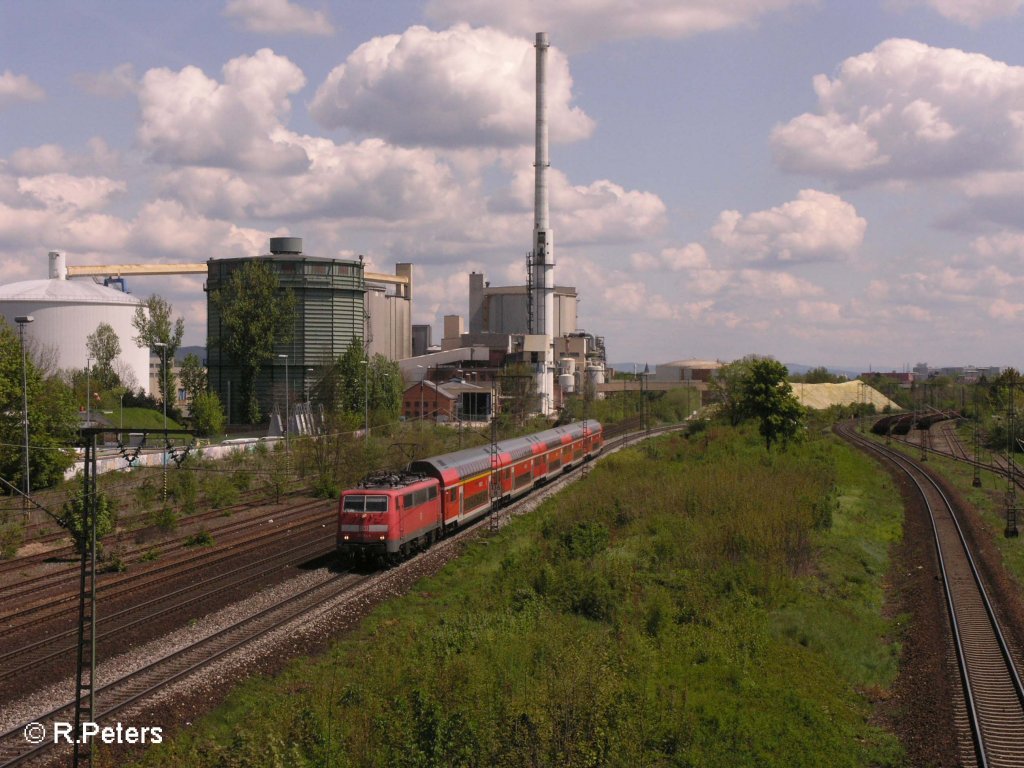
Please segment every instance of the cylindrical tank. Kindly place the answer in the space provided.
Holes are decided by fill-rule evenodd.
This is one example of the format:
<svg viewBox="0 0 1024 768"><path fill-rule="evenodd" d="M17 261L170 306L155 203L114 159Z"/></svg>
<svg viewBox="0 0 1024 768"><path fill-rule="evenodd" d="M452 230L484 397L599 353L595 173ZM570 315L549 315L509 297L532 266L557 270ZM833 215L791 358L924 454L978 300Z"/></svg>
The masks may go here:
<svg viewBox="0 0 1024 768"><path fill-rule="evenodd" d="M565 393L573 393L575 390L575 375L567 373L561 373L558 378L560 389Z"/></svg>
<svg viewBox="0 0 1024 768"><path fill-rule="evenodd" d="M560 373L564 375L575 375L575 370L576 362L574 358L564 357L559 360Z"/></svg>
<svg viewBox="0 0 1024 768"><path fill-rule="evenodd" d="M587 366L586 372L589 379L590 383L594 390L594 395L595 399L604 399L604 394L597 391L598 385L604 384L605 380L604 368L600 365L591 364Z"/></svg>
<svg viewBox="0 0 1024 768"><path fill-rule="evenodd" d="M82 369L86 367L88 355L87 337L95 333L101 322L112 326L120 341L121 352L114 364L134 388L149 390L149 349L137 347L133 339L137 332L132 323L136 309L142 302L133 296L98 284L89 279L67 280L63 254L52 251L49 255L50 279L24 281L0 286L0 315L17 331L15 316L31 315L34 322L25 326L26 340L44 354L52 354L55 367L66 369Z"/></svg>

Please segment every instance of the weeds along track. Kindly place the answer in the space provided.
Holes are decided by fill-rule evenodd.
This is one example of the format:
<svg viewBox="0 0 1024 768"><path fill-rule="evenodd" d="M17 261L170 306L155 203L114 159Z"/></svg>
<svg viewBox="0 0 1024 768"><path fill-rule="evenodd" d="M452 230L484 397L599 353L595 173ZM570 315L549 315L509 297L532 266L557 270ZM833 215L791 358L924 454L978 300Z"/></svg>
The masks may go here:
<svg viewBox="0 0 1024 768"><path fill-rule="evenodd" d="M0 561L0 576L9 572L13 572L54 559L73 559L77 556L71 544L58 544L63 540L68 540L68 533L62 529L55 532L39 533L58 524L53 519L40 523L30 524L25 531L25 540L37 544L53 544L57 546L35 554ZM235 513L266 506L265 498L266 494L262 491L248 491L251 497L233 504L209 509L189 516L181 521L185 523L202 523L230 517ZM126 533L140 533L151 527L150 518L152 513L148 511L119 517L118 526ZM298 489L282 494L282 498L290 498L300 495L304 489Z"/></svg>
<svg viewBox="0 0 1024 768"><path fill-rule="evenodd" d="M316 499L289 509L275 511L272 525L259 525L266 520L239 521L228 528L220 528L213 532L218 538L216 546L184 548L180 539L162 545L160 559L142 569L119 574L104 574L99 587L106 600L180 576L183 571L199 571L236 558L247 552L260 550L266 543L287 534L307 534L333 522L333 504ZM77 578L79 563L65 570L22 581L0 591L0 625L8 632L30 626L77 609Z"/></svg>
<svg viewBox="0 0 1024 768"><path fill-rule="evenodd" d="M1021 766L1024 762L1024 690L1016 667L962 531L952 504L932 477L919 463L900 453L859 435L847 424L836 431L847 440L871 452L909 478L917 489L931 518L940 570L947 599L948 614L967 711L962 723L961 743L972 747L961 756L964 763L985 766Z"/></svg>
<svg viewBox="0 0 1024 768"><path fill-rule="evenodd" d="M223 629L106 684L97 680L95 721L102 725L110 722L114 715L132 705L140 704L162 689L195 673L201 673L206 667L240 649L279 630L286 632L317 615L354 604L379 590L386 594L395 594L417 578L412 569L420 558L442 553L487 530L503 526L512 516L530 511L544 500L584 474L585 462L536 489L528 495L498 510L435 544L425 552L393 568L368 575L345 572L287 597L266 608ZM0 768L11 766L39 757L55 747L51 741L32 746L26 742L22 724L0 735ZM74 701L66 701L49 711L32 717L32 721L43 724L51 734L53 722L73 721ZM126 622L134 621L138 609L165 612L178 611L175 595L166 595L167 602L152 601L152 608L140 605L123 612ZM622 434L606 441L605 454L642 440L647 434ZM679 425L651 429L648 435L679 429ZM242 578L245 567L234 573L221 575L226 579ZM120 620L121 613L106 618L101 614L100 628L106 620ZM10 655L12 665L20 662ZM29 661L26 655L24 664L41 663ZM36 652L22 649L23 654ZM223 584L213 589L228 588Z"/></svg>

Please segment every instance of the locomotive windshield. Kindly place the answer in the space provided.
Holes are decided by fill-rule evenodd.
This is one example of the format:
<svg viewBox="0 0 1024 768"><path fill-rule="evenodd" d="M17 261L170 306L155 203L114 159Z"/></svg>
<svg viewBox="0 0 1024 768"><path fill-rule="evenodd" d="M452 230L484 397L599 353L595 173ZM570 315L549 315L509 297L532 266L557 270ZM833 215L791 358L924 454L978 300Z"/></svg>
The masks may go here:
<svg viewBox="0 0 1024 768"><path fill-rule="evenodd" d="M360 513L364 512L373 513L380 513L388 511L388 497L384 495L372 495L355 494L344 496L343 511Z"/></svg>

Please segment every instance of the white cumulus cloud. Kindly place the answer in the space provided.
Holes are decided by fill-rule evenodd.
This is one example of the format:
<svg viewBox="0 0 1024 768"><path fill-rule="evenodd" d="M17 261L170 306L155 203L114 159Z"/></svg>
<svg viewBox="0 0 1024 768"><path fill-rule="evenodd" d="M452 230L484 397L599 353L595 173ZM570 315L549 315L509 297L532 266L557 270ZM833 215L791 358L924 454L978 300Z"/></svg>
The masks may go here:
<svg viewBox="0 0 1024 768"><path fill-rule="evenodd" d="M309 163L304 150L288 140L283 124L290 111L290 95L301 89L306 81L302 72L294 63L268 49L261 49L255 55L233 58L223 68L224 82L220 83L208 77L198 67L188 66L177 72L163 68L150 70L143 76L139 94L141 121L138 131L139 141L158 161L175 164L236 168L271 172L302 171Z"/></svg>
<svg viewBox="0 0 1024 768"><path fill-rule="evenodd" d="M713 239L729 253L741 260L756 262L799 262L842 259L851 255L861 246L866 228L866 220L858 216L854 206L835 195L811 189L799 191L797 199L773 208L744 215L737 211L723 211L711 232Z"/></svg>
<svg viewBox="0 0 1024 768"><path fill-rule="evenodd" d="M39 101L45 98L45 91L26 75L13 73L10 69L0 72L0 110L20 101Z"/></svg>
<svg viewBox="0 0 1024 768"><path fill-rule="evenodd" d="M882 179L916 179L934 177L961 177L982 171L1021 167L1024 162L1024 67L1012 66L980 54L934 47L909 39L889 39L871 51L844 60L834 78L819 74L813 79L819 111L801 115L773 129L772 143L777 163L786 171L817 174L853 183Z"/></svg>
<svg viewBox="0 0 1024 768"><path fill-rule="evenodd" d="M56 173L39 176L18 179L18 190L51 208L98 209L104 207L114 195L125 191L127 187L126 182L103 177L90 177L74 176L64 173Z"/></svg>
<svg viewBox="0 0 1024 768"><path fill-rule="evenodd" d="M309 109L324 127L348 129L384 138L395 144L452 147L509 147L533 143L535 96L534 49L530 41L492 29L473 29L463 24L438 33L417 25L402 34L374 38L356 49L341 66L334 68L318 89ZM594 122L572 103L572 82L567 58L556 48L549 49L547 91L551 142L569 142L590 136Z"/></svg>
<svg viewBox="0 0 1024 768"><path fill-rule="evenodd" d="M310 10L289 0L229 0L223 12L226 17L236 20L246 29L252 32L271 34L299 34L327 36L333 34L334 28L326 14L322 11Z"/></svg>

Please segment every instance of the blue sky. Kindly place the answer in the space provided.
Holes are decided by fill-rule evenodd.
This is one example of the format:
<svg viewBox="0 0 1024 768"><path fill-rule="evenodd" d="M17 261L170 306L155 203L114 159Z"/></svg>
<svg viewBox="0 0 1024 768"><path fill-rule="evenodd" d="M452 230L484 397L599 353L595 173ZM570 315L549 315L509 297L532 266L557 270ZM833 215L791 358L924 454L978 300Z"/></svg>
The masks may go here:
<svg viewBox="0 0 1024 768"><path fill-rule="evenodd" d="M124 2L0 2L0 283L45 277L47 250L65 250L69 264L186 261L264 253L270 236L297 234L311 255L365 257L381 272L404 260L415 263L414 320L439 326L443 314L466 314L468 271L481 271L496 285L523 281L532 228L533 33L546 30L550 38L551 215L556 247L556 282L579 288L579 325L606 338L610 359L658 362L689 357L732 359L748 353L768 354L788 362L881 370L916 363L1024 366L1017 330L1024 308L1024 0L565 0L561 3L473 0L368 3L315 0ZM131 291L164 294L187 320L186 344L205 343L205 295L197 278L131 279Z"/></svg>

